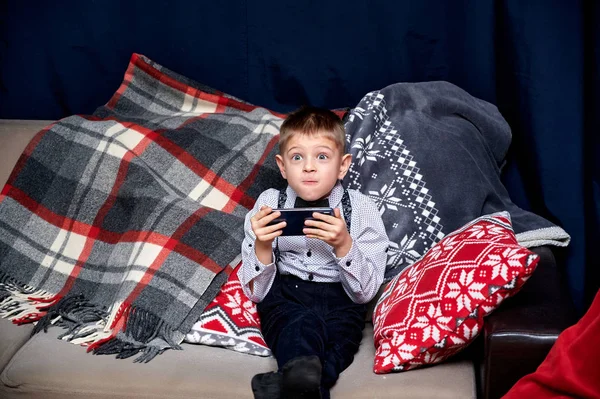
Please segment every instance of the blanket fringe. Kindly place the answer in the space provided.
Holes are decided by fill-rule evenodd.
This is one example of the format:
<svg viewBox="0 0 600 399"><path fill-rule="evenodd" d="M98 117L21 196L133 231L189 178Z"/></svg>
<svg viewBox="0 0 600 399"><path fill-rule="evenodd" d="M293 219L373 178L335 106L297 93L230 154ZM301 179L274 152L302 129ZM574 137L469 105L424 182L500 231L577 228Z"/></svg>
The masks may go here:
<svg viewBox="0 0 600 399"><path fill-rule="evenodd" d="M80 294L62 297L33 287L20 284L4 274L0 274L0 316L11 320L16 324L34 323L33 335L42 331L47 332L48 328L53 325L61 327L67 330L57 338L76 344L85 346L95 354L116 354L119 360L139 355L133 362L145 364L168 349L181 350L177 337L180 335L176 329L154 314L137 306L119 302L114 304L109 311L94 304Z"/></svg>
<svg viewBox="0 0 600 399"><path fill-rule="evenodd" d="M36 324L32 334L35 334L43 330L45 333L50 325L58 325L68 330L58 338L70 341L74 337L81 338L82 330L87 327L86 333L90 333L89 328L96 323L102 323L105 319L108 312L89 302L83 295L69 295L62 298L55 303L41 307L40 310L47 312Z"/></svg>
<svg viewBox="0 0 600 399"><path fill-rule="evenodd" d="M133 361L137 363L141 362L146 363L167 349L173 349L180 350L181 348L179 344L175 342L175 334L176 330L162 319L151 313L138 307L132 306L127 307L124 311L125 322L124 323L124 330L118 334L94 345L92 349L95 354L117 354L117 358L124 359L141 353L142 354Z"/></svg>
<svg viewBox="0 0 600 399"><path fill-rule="evenodd" d="M5 274L0 272L0 317L9 319L16 324L24 324L37 322L46 315L45 307L50 303L54 302L58 299L56 295L43 290L38 290L31 286L21 284Z"/></svg>

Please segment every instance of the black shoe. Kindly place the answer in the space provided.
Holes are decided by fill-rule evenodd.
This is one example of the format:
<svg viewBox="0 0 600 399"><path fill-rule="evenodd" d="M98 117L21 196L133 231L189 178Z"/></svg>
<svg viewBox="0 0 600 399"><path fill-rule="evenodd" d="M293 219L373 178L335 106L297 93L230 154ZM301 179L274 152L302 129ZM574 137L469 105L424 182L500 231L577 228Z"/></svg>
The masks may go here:
<svg viewBox="0 0 600 399"><path fill-rule="evenodd" d="M292 359L285 364L282 369L282 381L281 390L282 398L289 399L320 399L321 395L320 390L322 367L320 360L317 356L306 356Z"/></svg>
<svg viewBox="0 0 600 399"><path fill-rule="evenodd" d="M281 397L282 374L277 372L269 372L255 375L251 381L251 385L254 396L255 399L280 399Z"/></svg>

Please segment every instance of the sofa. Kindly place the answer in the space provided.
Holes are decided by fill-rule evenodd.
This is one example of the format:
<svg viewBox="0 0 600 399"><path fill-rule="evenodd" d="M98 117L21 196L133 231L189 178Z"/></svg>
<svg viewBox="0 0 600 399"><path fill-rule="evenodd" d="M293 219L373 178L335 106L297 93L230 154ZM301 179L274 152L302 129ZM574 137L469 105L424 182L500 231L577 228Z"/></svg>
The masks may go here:
<svg viewBox="0 0 600 399"><path fill-rule="evenodd" d="M33 325L15 326L4 318L0 322L0 398L251 398L250 379L254 374L275 369L276 363L272 357L259 357L210 346L182 344L182 351L169 350L146 364L134 364L131 359L119 360L112 356L94 356L81 347L57 339L61 329L55 328L31 336ZM573 323L575 313L561 275L561 267L550 247L542 246L533 249L541 258L536 271L518 294L508 299L486 319L485 328L476 341L465 350L442 364L400 373L377 375L372 372L374 352L372 323L367 324L360 349L352 365L343 373L332 391L333 398L499 398L522 376L535 370L547 354L560 332ZM0 125L0 184L4 184L23 150L31 138L52 121L1 120Z"/></svg>

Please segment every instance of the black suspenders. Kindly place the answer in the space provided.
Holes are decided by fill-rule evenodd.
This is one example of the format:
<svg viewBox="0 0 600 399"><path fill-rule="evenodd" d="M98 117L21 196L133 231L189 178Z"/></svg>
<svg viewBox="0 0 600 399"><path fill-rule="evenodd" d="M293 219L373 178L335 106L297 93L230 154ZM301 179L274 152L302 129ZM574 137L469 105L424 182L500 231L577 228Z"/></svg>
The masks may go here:
<svg viewBox="0 0 600 399"><path fill-rule="evenodd" d="M348 232L350 232L352 211L351 203L348 192L345 188L341 201L342 206L342 210ZM278 208L284 208L287 200L287 195L285 190L280 190L278 198ZM280 259L280 253L278 245L278 238L277 236L274 252L276 264L278 264Z"/></svg>

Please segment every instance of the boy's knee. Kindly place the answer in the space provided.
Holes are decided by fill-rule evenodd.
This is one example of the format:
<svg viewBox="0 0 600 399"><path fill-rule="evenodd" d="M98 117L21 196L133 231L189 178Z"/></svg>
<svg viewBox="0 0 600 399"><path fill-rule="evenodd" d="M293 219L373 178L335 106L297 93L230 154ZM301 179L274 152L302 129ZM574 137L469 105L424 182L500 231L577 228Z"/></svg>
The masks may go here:
<svg viewBox="0 0 600 399"><path fill-rule="evenodd" d="M317 316L312 312L306 312L296 318L285 327L286 332L310 341L314 341L327 342L328 335L328 331L323 320Z"/></svg>

